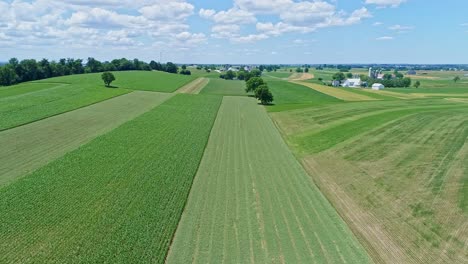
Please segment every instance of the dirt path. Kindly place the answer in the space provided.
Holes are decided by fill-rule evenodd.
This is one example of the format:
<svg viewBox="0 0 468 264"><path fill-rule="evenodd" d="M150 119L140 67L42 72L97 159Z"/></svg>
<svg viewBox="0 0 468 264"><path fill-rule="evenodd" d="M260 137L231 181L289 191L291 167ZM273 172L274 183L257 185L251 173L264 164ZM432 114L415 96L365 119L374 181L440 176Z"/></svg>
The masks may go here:
<svg viewBox="0 0 468 264"><path fill-rule="evenodd" d="M207 78L202 77L204 78L198 78L191 82L185 85L177 90L176 93L177 93L198 94L209 82L210 80Z"/></svg>

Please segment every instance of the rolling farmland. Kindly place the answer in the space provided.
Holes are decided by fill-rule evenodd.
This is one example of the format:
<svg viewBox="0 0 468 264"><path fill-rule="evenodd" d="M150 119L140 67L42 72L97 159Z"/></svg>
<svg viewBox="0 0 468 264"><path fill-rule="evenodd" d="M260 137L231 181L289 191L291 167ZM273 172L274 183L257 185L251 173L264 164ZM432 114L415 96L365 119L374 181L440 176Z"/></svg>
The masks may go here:
<svg viewBox="0 0 468 264"><path fill-rule="evenodd" d="M467 185L468 113L465 103L441 99L428 99L410 100L400 100L350 103L303 109L271 114L296 154L300 157L305 168L361 241L375 262L388 263L465 263L468 259L468 254L466 250L468 233L466 209Z"/></svg>
<svg viewBox="0 0 468 264"><path fill-rule="evenodd" d="M389 89L382 91L324 87L314 79L296 83L283 79L290 73L284 72L263 76L275 98L274 105L260 106L244 92L245 82L223 80L203 70L194 70L194 76L188 76L155 72L115 72L117 79L112 85L120 88L105 88L98 74L65 76L0 88L0 223L0 263L7 263L164 263L463 263L468 261L468 166L468 95L465 87Z"/></svg>
<svg viewBox="0 0 468 264"><path fill-rule="evenodd" d="M221 101L221 97L177 95L165 103L51 163L20 179L0 189L0 262L6 263L43 262L53 263L100 262L162 262L178 223L191 185L204 151L212 125Z"/></svg>
<svg viewBox="0 0 468 264"><path fill-rule="evenodd" d="M175 91L184 85L196 79L196 77L155 71L121 71L113 73L117 79L112 83L112 86L125 89L164 92L173 92ZM90 74L74 75L52 78L35 82L44 82L78 84L81 85L86 84L90 84L103 87L103 83L101 79L101 73L94 73Z"/></svg>
<svg viewBox="0 0 468 264"><path fill-rule="evenodd" d="M150 110L170 98L173 94L137 91L86 107L29 124L0 132L0 175L0 186L17 178L25 175L62 156L68 152L75 149L96 137L112 130L124 123Z"/></svg>
<svg viewBox="0 0 468 264"><path fill-rule="evenodd" d="M237 97L225 97L214 126L206 151L194 182L187 206L178 229L167 260L168 263L314 263L338 263L342 262L357 263L368 263L367 255L333 208L323 196L287 148L265 111L256 105L255 100Z"/></svg>

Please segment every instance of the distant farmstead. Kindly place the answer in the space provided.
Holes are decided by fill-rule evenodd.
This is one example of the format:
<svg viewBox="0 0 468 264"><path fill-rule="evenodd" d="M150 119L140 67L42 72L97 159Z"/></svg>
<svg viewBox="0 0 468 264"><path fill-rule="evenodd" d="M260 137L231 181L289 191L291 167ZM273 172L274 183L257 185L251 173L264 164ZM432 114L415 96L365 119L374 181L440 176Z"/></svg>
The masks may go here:
<svg viewBox="0 0 468 264"><path fill-rule="evenodd" d="M345 80L342 84L342 87L347 87L356 88L361 87L362 82L360 78L357 78L353 79L349 79Z"/></svg>
<svg viewBox="0 0 468 264"><path fill-rule="evenodd" d="M372 90L381 90L385 88L385 86L383 84L379 83L374 83L372 86Z"/></svg>

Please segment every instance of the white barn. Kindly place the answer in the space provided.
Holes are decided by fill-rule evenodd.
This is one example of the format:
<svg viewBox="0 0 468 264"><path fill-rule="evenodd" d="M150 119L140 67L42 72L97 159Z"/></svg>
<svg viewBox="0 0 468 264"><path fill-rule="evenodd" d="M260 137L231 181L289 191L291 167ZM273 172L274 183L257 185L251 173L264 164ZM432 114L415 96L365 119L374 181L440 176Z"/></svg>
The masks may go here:
<svg viewBox="0 0 468 264"><path fill-rule="evenodd" d="M357 88L361 87L362 81L361 82L360 78L355 78L357 79L349 79L345 80L342 84L342 87L348 87Z"/></svg>
<svg viewBox="0 0 468 264"><path fill-rule="evenodd" d="M385 88L385 86L383 84L379 83L374 83L372 86L372 90L381 90Z"/></svg>

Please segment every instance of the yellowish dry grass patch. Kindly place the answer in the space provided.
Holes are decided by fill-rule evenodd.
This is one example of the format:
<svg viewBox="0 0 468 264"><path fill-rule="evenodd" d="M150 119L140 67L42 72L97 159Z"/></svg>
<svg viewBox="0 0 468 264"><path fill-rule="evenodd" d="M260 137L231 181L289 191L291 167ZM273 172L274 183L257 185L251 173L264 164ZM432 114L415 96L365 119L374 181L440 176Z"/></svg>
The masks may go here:
<svg viewBox="0 0 468 264"><path fill-rule="evenodd" d="M334 97L345 101L369 101L378 100L376 99L368 96L355 93L346 91L341 89L334 88L318 84L299 81L291 81L291 82L308 87L317 91Z"/></svg>
<svg viewBox="0 0 468 264"><path fill-rule="evenodd" d="M293 73L289 78L290 81L300 81L312 79L314 78L314 75L310 73Z"/></svg>
<svg viewBox="0 0 468 264"><path fill-rule="evenodd" d="M207 78L201 77L203 78L198 78L195 80L185 85L176 91L176 93L196 94L200 93L200 91L211 81Z"/></svg>

